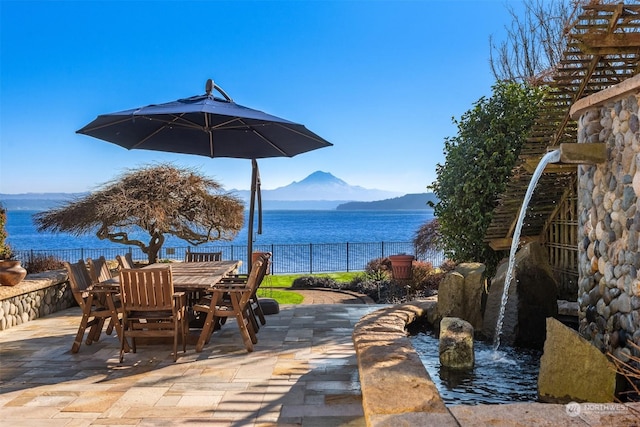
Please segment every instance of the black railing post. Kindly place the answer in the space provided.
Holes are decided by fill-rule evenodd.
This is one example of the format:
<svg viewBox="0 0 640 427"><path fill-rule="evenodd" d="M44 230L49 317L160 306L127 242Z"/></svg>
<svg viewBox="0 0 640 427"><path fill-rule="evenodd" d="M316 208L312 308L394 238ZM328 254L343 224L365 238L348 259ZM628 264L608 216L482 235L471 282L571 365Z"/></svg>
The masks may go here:
<svg viewBox="0 0 640 427"><path fill-rule="evenodd" d="M313 245L311 242L309 245L309 264L310 274L313 274Z"/></svg>
<svg viewBox="0 0 640 427"><path fill-rule="evenodd" d="M347 242L346 245L346 271L349 272L349 242Z"/></svg>

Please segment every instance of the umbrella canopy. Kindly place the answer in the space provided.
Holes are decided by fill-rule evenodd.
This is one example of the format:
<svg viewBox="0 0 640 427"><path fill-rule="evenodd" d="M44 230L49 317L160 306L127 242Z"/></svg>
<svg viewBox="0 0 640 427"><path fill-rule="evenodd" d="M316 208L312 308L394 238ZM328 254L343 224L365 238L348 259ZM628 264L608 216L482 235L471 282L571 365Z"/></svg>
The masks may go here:
<svg viewBox="0 0 640 427"><path fill-rule="evenodd" d="M236 104L223 90L209 80L207 84L206 94L161 104L156 104L119 112L101 115L76 132L114 143L128 149L141 149L216 157L255 159L273 157L291 157L301 153L332 145L302 125L256 110ZM212 89L216 89L222 94L223 98L213 96Z"/></svg>
<svg viewBox="0 0 640 427"><path fill-rule="evenodd" d="M253 109L236 104L219 86L208 80L205 94L161 104L154 104L139 108L101 115L76 132L116 144L128 149L141 149L216 157L252 159L252 172L247 260L249 270L251 265L254 214L256 196L260 205L259 174L256 159L274 157L292 157L298 154L333 145L302 125ZM222 97L212 95L215 89Z"/></svg>

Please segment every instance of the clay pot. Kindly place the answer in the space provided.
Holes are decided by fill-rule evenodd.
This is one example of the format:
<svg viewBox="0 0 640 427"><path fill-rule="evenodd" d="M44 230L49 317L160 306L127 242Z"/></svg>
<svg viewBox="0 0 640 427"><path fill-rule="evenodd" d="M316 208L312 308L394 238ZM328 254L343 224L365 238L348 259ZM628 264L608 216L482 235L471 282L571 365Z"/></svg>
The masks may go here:
<svg viewBox="0 0 640 427"><path fill-rule="evenodd" d="M27 273L26 269L21 266L21 262L18 260L0 260L0 284L7 286L14 286L20 283L25 277Z"/></svg>
<svg viewBox="0 0 640 427"><path fill-rule="evenodd" d="M393 279L400 280L404 280L412 278L412 264L415 257L412 255L392 255L388 257L391 262Z"/></svg>

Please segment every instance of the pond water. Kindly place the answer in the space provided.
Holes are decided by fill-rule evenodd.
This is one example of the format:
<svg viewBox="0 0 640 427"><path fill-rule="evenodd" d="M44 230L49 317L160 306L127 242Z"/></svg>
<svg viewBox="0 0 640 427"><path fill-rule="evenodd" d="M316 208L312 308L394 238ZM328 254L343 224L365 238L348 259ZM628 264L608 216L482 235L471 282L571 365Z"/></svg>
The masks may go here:
<svg viewBox="0 0 640 427"><path fill-rule="evenodd" d="M438 339L434 331L428 330L417 333L411 337L412 343L445 403L451 405L497 404L519 402L532 402L537 401L537 383L541 352L537 350L518 348L501 348L495 352L491 342L474 341L475 367L470 370L456 371L441 367L439 362Z"/></svg>

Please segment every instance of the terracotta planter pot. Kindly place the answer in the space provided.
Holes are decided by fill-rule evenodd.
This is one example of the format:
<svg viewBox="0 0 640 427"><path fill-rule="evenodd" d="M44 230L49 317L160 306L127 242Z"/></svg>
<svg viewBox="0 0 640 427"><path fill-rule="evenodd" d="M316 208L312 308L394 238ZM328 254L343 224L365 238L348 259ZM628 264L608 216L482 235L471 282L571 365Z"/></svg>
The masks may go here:
<svg viewBox="0 0 640 427"><path fill-rule="evenodd" d="M0 263L0 284L7 286L14 286L20 283L25 277L27 273L26 269L21 266L21 262L18 260L2 260Z"/></svg>
<svg viewBox="0 0 640 427"><path fill-rule="evenodd" d="M393 279L400 280L404 280L412 278L412 264L415 257L412 255L392 255L388 257L391 262L392 270L392 275Z"/></svg>

